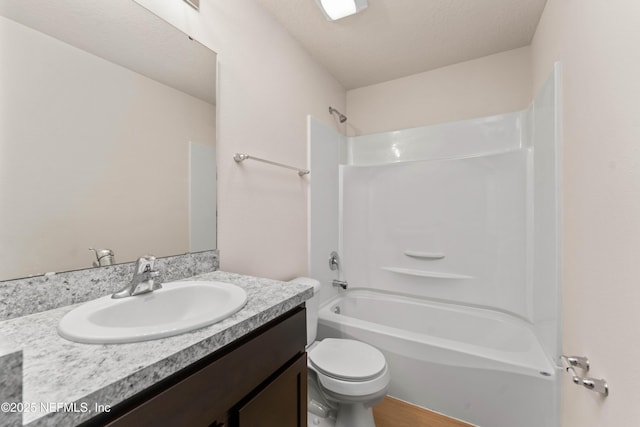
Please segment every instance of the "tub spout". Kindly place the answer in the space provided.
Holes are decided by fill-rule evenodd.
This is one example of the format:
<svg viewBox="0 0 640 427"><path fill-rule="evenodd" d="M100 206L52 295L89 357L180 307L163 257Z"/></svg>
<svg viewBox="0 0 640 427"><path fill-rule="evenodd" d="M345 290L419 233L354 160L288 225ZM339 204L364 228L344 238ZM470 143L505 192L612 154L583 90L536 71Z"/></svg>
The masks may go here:
<svg viewBox="0 0 640 427"><path fill-rule="evenodd" d="M332 281L332 285L335 287L339 287L343 289L344 290L346 290L348 286L348 283L345 281L335 279Z"/></svg>

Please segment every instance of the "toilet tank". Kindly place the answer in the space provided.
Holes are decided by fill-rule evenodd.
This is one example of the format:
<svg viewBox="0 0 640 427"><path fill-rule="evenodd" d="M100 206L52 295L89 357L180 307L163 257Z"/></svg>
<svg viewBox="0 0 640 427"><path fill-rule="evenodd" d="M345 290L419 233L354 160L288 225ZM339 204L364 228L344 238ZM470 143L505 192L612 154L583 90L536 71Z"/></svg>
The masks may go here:
<svg viewBox="0 0 640 427"><path fill-rule="evenodd" d="M321 285L319 281L311 278L303 277L298 277L288 282L291 283L297 283L312 286L314 295L306 301L306 310L307 332L307 346L311 345L316 340L318 321L319 299L319 293Z"/></svg>

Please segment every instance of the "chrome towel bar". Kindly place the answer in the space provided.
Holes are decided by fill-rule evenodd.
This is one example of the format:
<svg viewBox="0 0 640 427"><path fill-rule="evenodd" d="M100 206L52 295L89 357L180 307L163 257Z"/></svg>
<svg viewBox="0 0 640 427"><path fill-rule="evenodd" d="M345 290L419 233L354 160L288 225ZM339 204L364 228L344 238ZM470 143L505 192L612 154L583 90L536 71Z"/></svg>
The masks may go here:
<svg viewBox="0 0 640 427"><path fill-rule="evenodd" d="M280 167L297 171L298 175L301 177L310 173L310 170L302 169L295 167L272 161L241 153L236 153L233 158L237 164L245 160L249 159L269 164Z"/></svg>

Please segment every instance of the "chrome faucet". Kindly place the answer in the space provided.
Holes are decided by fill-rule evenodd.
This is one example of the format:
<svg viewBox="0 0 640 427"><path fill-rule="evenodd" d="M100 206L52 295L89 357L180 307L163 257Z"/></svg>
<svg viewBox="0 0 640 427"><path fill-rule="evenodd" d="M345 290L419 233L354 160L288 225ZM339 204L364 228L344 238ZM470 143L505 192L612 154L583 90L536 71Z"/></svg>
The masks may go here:
<svg viewBox="0 0 640 427"><path fill-rule="evenodd" d="M133 277L130 283L118 292L112 294L112 298L116 299L148 293L158 289L162 288L160 279L159 278L160 274L159 271L153 269L156 258L151 255L147 255L138 259L135 268Z"/></svg>
<svg viewBox="0 0 640 427"><path fill-rule="evenodd" d="M334 279L332 282L333 287L338 287L344 290L345 290L348 288L348 284L347 282L342 280Z"/></svg>
<svg viewBox="0 0 640 427"><path fill-rule="evenodd" d="M329 262L329 266L330 270L334 271L338 270L338 276L340 276L340 259L338 254L336 251L332 251L330 255ZM348 286L348 282L344 280L334 279L332 282L333 287L338 287L344 290L346 290Z"/></svg>

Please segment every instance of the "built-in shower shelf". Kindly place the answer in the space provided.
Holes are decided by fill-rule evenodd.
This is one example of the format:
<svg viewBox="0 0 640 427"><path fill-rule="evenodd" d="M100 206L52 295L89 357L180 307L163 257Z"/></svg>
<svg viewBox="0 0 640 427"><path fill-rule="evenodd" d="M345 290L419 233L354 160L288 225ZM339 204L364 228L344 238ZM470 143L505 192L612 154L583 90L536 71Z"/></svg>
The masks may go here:
<svg viewBox="0 0 640 427"><path fill-rule="evenodd" d="M433 260L442 259L445 257L445 254L440 252L424 252L408 250L406 250L402 253L408 257L424 259L429 259Z"/></svg>
<svg viewBox="0 0 640 427"><path fill-rule="evenodd" d="M381 267L382 270L389 271L395 273L413 276L433 278L450 279L472 279L472 276L450 273L429 271L412 269L393 267Z"/></svg>

